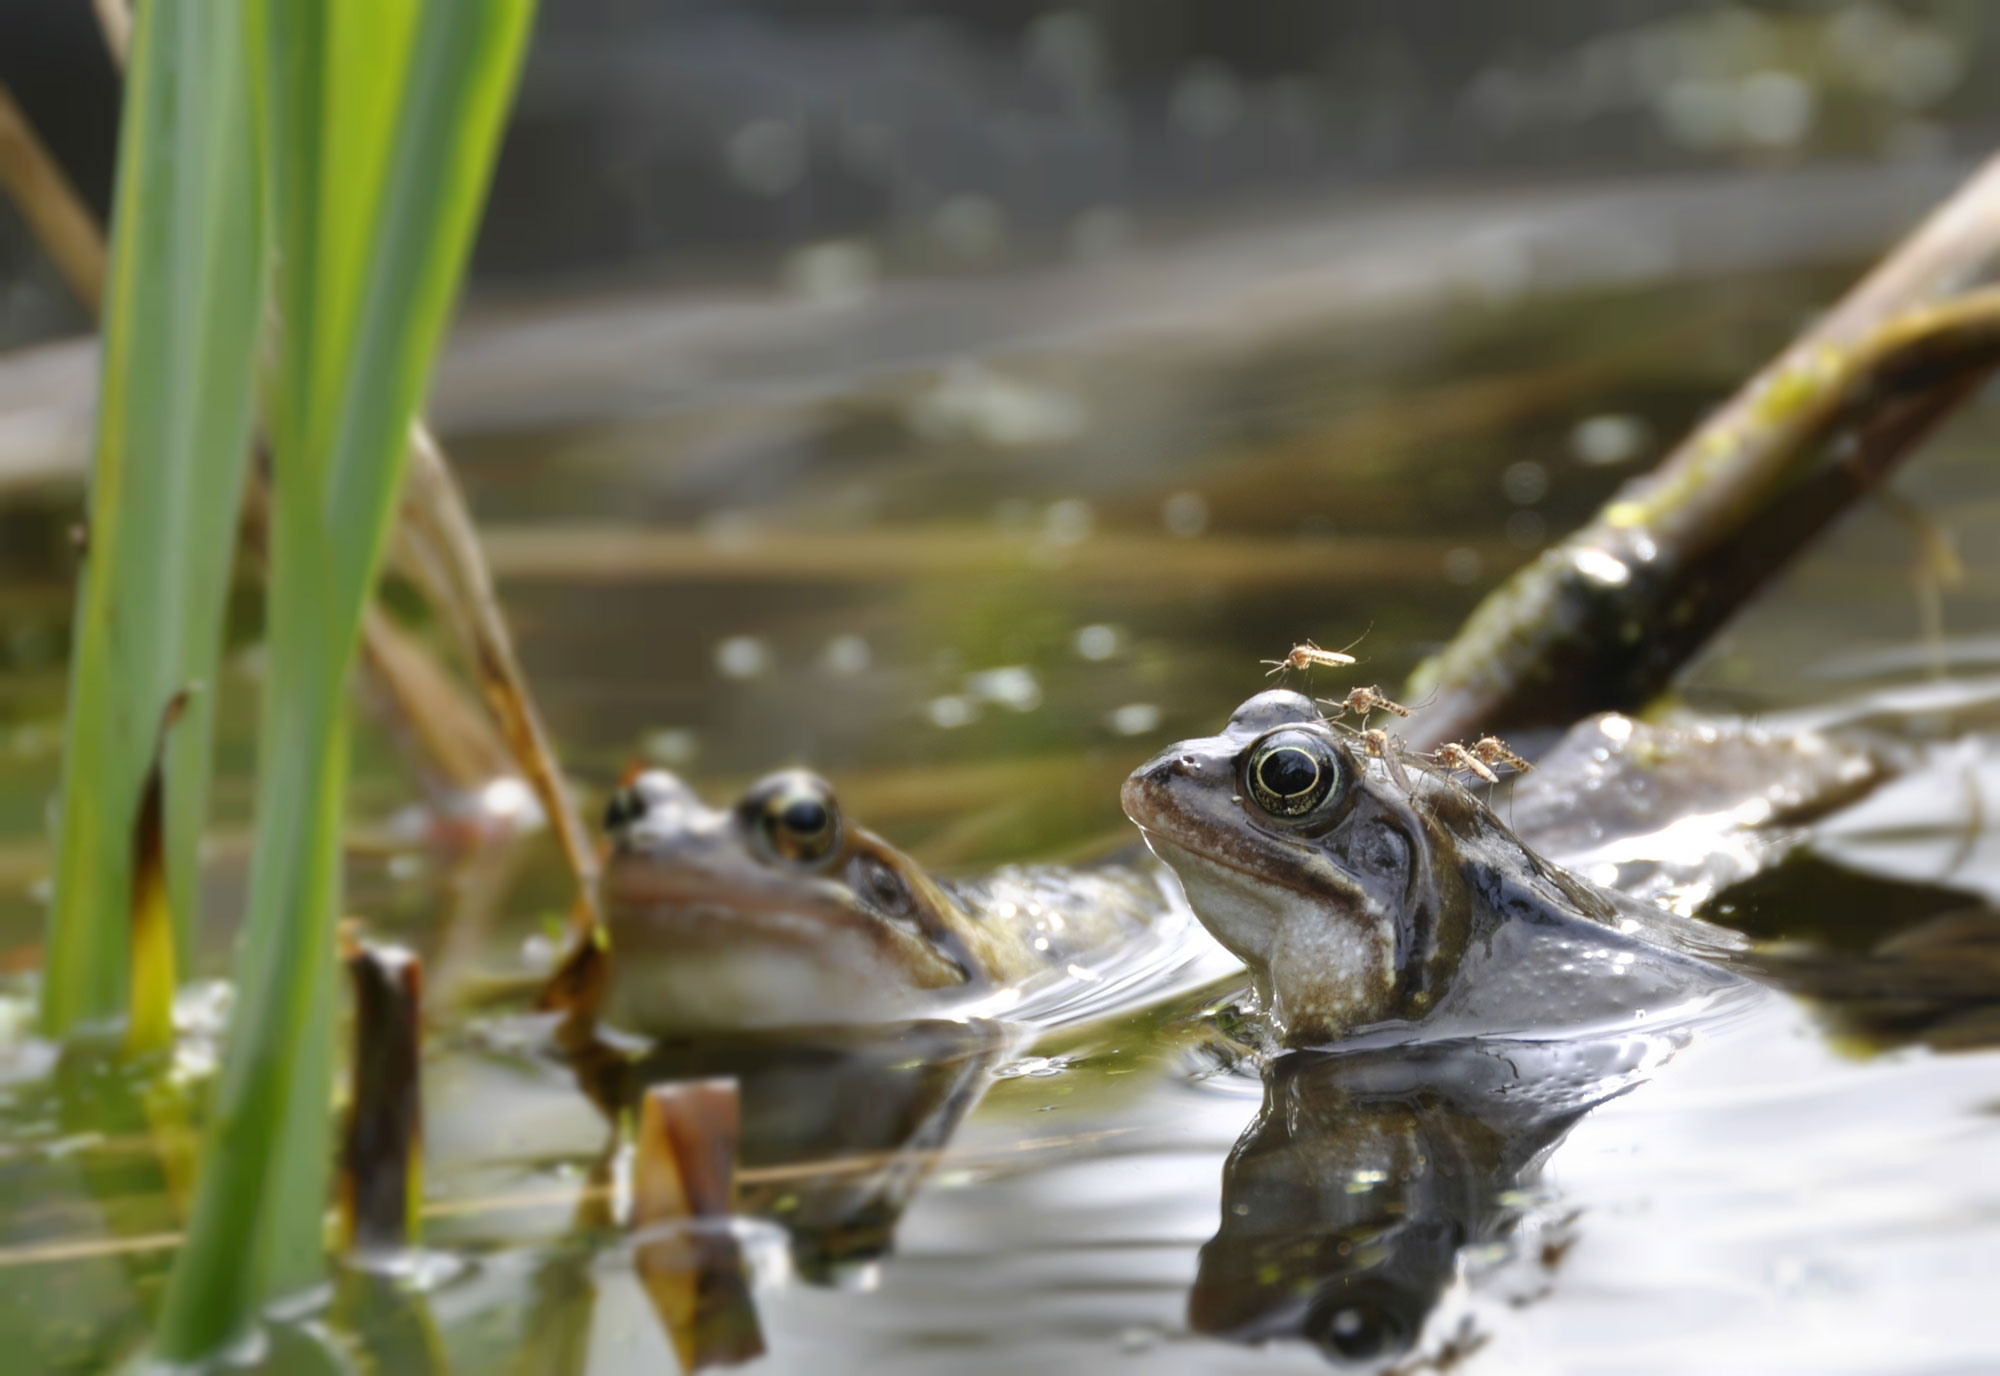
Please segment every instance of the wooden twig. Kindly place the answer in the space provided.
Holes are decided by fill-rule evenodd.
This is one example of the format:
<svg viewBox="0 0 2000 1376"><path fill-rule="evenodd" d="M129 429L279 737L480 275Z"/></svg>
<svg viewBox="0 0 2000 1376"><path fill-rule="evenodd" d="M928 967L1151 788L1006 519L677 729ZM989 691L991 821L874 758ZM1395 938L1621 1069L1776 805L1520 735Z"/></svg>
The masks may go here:
<svg viewBox="0 0 2000 1376"><path fill-rule="evenodd" d="M1512 577L1478 607L1449 647L1417 669L1406 694L1428 702L1410 731L1412 747L1425 748L1471 734L1568 722L1591 711L1641 707L1730 615L1853 500L1869 491L2000 362L2000 289L1973 289L2000 262L2000 158L1994 159L1898 247L1843 300L1694 431L1654 472L1619 494L1592 522Z"/></svg>
<svg viewBox="0 0 2000 1376"><path fill-rule="evenodd" d="M0 182L78 301L94 314L100 310L106 273L107 249L93 217L65 173L44 146L4 83L0 83Z"/></svg>
<svg viewBox="0 0 2000 1376"><path fill-rule="evenodd" d="M133 21L130 5L124 0L92 0L101 35L115 67L122 71L126 66L131 44Z"/></svg>
<svg viewBox="0 0 2000 1376"><path fill-rule="evenodd" d="M597 929L596 886L597 858L520 664L467 504L440 447L420 421L412 426L401 513L389 556L447 621L482 690L516 765L534 790L578 883L578 900L571 910L578 940L590 939Z"/></svg>

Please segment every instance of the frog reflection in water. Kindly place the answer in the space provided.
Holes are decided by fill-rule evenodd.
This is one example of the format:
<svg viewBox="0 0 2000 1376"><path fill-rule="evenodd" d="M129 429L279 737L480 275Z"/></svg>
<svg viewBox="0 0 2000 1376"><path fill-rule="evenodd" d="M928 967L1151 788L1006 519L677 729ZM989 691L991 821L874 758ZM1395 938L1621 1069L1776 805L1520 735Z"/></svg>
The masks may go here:
<svg viewBox="0 0 2000 1376"><path fill-rule="evenodd" d="M694 1031L867 1022L922 1015L971 997L1065 980L1073 963L1122 949L1169 922L1191 922L1174 883L1148 855L1077 868L1005 867L975 882L936 881L905 854L844 816L826 780L791 769L760 780L729 812L706 807L688 786L665 771L644 771L614 795L605 817L611 845L600 888L611 949L605 1016L618 1026L652 1037Z"/></svg>
<svg viewBox="0 0 2000 1376"><path fill-rule="evenodd" d="M1187 1311L1192 1330L1242 1343L1301 1336L1341 1363L1398 1358L1417 1344L1433 1308L1457 1274L1462 1247L1492 1243L1521 1258L1528 1280L1539 1284L1561 1249L1559 1225L1545 1247L1522 1247L1522 1233L1548 1222L1524 1194L1546 1153L1593 1107L1637 1084L1680 1040L1673 1033L1588 1040L1466 1039L1343 1054L1300 1052L1275 1058L1265 1067L1263 1108L1233 1149L1224 1168L1220 1230L1203 1248Z"/></svg>
<svg viewBox="0 0 2000 1376"><path fill-rule="evenodd" d="M1123 804L1155 853L1176 872L1199 919L1249 967L1274 1034L1288 1046L1321 1045L1365 1029L1439 1036L1520 1032L1600 1025L1701 1000L1739 983L1715 963L1740 952L1742 942L1727 931L1596 886L1537 856L1470 792L1440 772L1410 769L1400 779L1361 753L1300 694L1274 690L1248 700L1218 737L1179 742L1134 772L1123 789Z"/></svg>

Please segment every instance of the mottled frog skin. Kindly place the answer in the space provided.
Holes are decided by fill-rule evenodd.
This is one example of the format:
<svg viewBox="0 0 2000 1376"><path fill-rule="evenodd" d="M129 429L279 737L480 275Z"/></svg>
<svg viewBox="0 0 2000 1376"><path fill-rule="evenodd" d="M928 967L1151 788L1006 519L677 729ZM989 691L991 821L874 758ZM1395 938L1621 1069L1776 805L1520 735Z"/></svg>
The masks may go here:
<svg viewBox="0 0 2000 1376"><path fill-rule="evenodd" d="M1613 1024L1716 995L1741 981L1714 963L1742 949L1734 934L1598 886L1536 855L1475 795L1439 770L1389 768L1357 751L1354 737L1325 722L1309 699L1283 690L1259 694L1240 707L1221 735L1177 743L1135 771L1124 786L1123 804L1155 853L1175 871L1198 918L1249 967L1274 1033L1288 1046L1322 1045L1364 1030L1451 1036L1556 1032Z"/></svg>
<svg viewBox="0 0 2000 1376"><path fill-rule="evenodd" d="M936 880L907 855L844 815L828 782L811 773L791 769L765 777L728 810L708 808L688 785L664 771L642 772L612 798L605 820L611 847L599 888L610 946L604 1016L612 1025L649 1036L699 1031L860 1023L924 1015L998 991L1066 978L1069 965L1132 943L1162 919L1187 912L1170 877L1145 855L1078 868L1006 867L974 882Z"/></svg>

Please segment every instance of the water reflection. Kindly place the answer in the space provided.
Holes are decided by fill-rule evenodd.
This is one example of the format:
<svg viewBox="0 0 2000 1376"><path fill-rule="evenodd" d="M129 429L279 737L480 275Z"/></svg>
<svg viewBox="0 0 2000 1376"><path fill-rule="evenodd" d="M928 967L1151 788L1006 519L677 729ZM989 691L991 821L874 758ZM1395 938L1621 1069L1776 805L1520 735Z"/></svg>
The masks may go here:
<svg viewBox="0 0 2000 1376"><path fill-rule="evenodd" d="M741 1128L735 1213L776 1222L786 1230L793 1271L814 1285L866 1284L869 1268L892 1250L895 1226L961 1121L984 1094L992 1070L1011 1048L1013 1034L998 1023L935 1020L797 1034L661 1041L634 1052L595 1042L574 1058L580 1086L615 1121L630 1111L649 1086L669 1081L729 1077L738 1084Z"/></svg>
<svg viewBox="0 0 2000 1376"><path fill-rule="evenodd" d="M1685 1033L1579 1042L1459 1041L1354 1053L1292 1053L1266 1066L1262 1110L1233 1148L1224 1167L1220 1228L1200 1252L1199 1271L1188 1301L1188 1325L1197 1332L1251 1345L1278 1338L1304 1338L1337 1363L1365 1363L1409 1352L1459 1269L1463 1248L1506 1240L1535 1205L1528 1190L1547 1154L1590 1109L1638 1084L1685 1042Z"/></svg>

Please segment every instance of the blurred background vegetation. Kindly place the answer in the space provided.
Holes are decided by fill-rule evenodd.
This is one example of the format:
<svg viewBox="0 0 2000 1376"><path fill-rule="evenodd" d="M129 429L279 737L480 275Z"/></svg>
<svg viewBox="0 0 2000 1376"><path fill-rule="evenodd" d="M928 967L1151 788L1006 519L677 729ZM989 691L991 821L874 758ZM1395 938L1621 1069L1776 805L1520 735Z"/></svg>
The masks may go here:
<svg viewBox="0 0 2000 1376"><path fill-rule="evenodd" d="M1502 7L1443 0L1271 0L1247 10L1215 0L1109 0L1069 6L1003 0L921 3L880 0L575 0L542 14L474 265L480 287L526 289L584 281L773 282L830 290L848 277L990 269L1114 251L1132 238L1177 232L1286 198L1360 195L1471 176L1594 175L1979 152L2000 126L2000 89L1987 79L2000 52L2000 24L1978 0L1721 4L1668 0L1532 0ZM107 205L118 88L86 5L0 5L0 71L97 210ZM86 324L11 213L0 215L0 345L49 337ZM835 241L847 252L799 255Z"/></svg>
<svg viewBox="0 0 2000 1376"><path fill-rule="evenodd" d="M1537 3L1110 0L1093 4L566 0L542 8L474 256L470 291L425 407L469 490L532 681L586 795L639 759L687 772L718 802L753 773L796 760L828 771L855 814L944 868L1065 854L1128 835L1115 787L1137 758L1219 720L1293 641L1360 642L1356 681L1398 682L1496 580L1572 527L1732 390L2000 140L2000 14L1980 3ZM0 1023L23 1022L49 898L48 801L57 784L95 352L91 323L10 207L0 203ZM1909 511L1935 513L1964 556L1942 614L1950 663L2000 664L2000 506L1990 476L2000 405L1989 388L1895 483L1905 507L1862 510L1715 645L1685 687L1699 705L1752 712L1911 676L1940 651L1922 639ZM452 977L545 959L568 883L547 835L501 842L528 802L511 779L467 795L444 781L368 682L349 799L348 904ZM107 212L120 86L86 3L0 2L0 75L100 217ZM221 975L244 903L257 699L271 677L259 578L239 570L215 697L219 758L194 977ZM155 1255L95 1292L47 1271L0 1300L0 1333L96 1324L152 1302L167 1263ZM54 1153L0 1178L0 1203L81 1194ZM485 1104L437 1134L446 1164L492 1151ZM63 1127L29 1096L11 1103L0 1141L56 1140ZM449 640L400 574L385 602L443 656ZM179 1222L152 1186L112 1232L141 1235ZM480 1078L454 1046L429 1071L444 1098Z"/></svg>
<svg viewBox="0 0 2000 1376"><path fill-rule="evenodd" d="M1108 786L1145 744L1206 721L1247 687L1243 665L1306 633L1336 644L1377 625L1363 673L1393 682L1503 571L1573 525L1753 368L1868 257L1943 195L2000 130L2000 24L1978 3L1606 4L1212 4L637 4L577 0L541 13L477 248L469 304L428 406L468 487L536 682L573 770L600 785L636 756L730 781L789 757L842 773L895 824L935 828L934 783L897 784L896 769L945 766L980 823L938 844L936 859L1018 853L1120 826ZM0 340L17 346L0 387L0 563L7 577L0 694L21 788L0 788L0 824L17 837L37 830L68 624L66 547L89 412L85 318L9 210L0 207ZM85 4L0 10L0 73L101 211L118 90ZM1906 538L1881 517L1877 565L1828 564L1870 584L1888 635L1906 630ZM410 795L382 737L366 738L356 805L383 817ZM241 591L223 702L255 680L255 594ZM244 816L247 741L223 733L222 817ZM1770 661L1722 658L1709 683L1787 694ZM1021 781L1037 768L1049 795L1024 804Z"/></svg>

